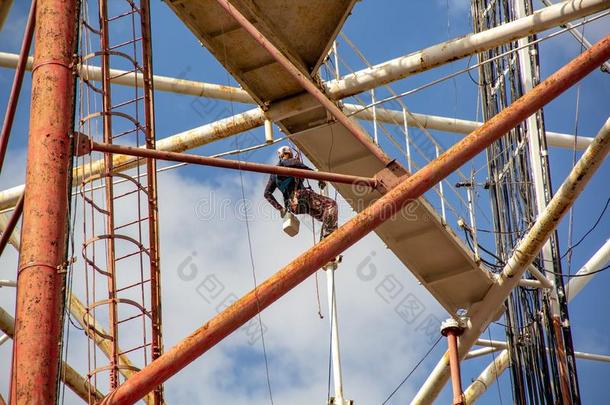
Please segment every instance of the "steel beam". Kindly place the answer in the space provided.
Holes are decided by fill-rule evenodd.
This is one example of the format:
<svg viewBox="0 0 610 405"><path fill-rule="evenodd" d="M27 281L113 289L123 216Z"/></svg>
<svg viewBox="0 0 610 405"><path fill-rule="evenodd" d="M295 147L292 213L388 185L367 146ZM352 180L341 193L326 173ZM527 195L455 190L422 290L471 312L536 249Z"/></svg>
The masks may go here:
<svg viewBox="0 0 610 405"><path fill-rule="evenodd" d="M427 165L412 175L402 179L396 186L319 243L308 250L271 277L227 308L108 395L102 403L107 404L113 403L132 404L182 369L281 297L346 249L353 245L396 213L483 150L530 115L588 74L610 56L610 35L588 51L582 54L479 128ZM577 182L582 187L596 167L594 163L584 168L579 163L576 167L582 176ZM587 157L600 149L600 138L584 153ZM517 283L520 277L510 271L513 267L512 261L507 269L507 278ZM492 287L494 293L497 287L506 288L508 282ZM576 194L580 187L575 187L572 194ZM537 235L530 230L530 236ZM552 202L548 207L556 207Z"/></svg>
<svg viewBox="0 0 610 405"><path fill-rule="evenodd" d="M190 154L172 152L141 148L116 145L93 142L90 142L90 151L145 158L157 159L194 164L238 170L295 177L305 179L310 179L334 182L343 184L364 185L373 188L377 188L378 182L375 178L362 177L328 172L323 172L272 165L201 156ZM82 134L80 138L85 138Z"/></svg>
<svg viewBox="0 0 610 405"><path fill-rule="evenodd" d="M82 376L66 362L61 361L60 377L65 384L77 395L86 402L89 402L89 399L100 400L103 398L103 394L95 389L88 383L87 379ZM0 308L0 330L13 340L14 337L14 318L2 308Z"/></svg>
<svg viewBox="0 0 610 405"><path fill-rule="evenodd" d="M57 384L60 366L62 317L64 299L66 247L66 231L68 227L69 184L71 163L71 134L73 126L74 81L72 68L77 20L76 2L61 0L37 0L34 67L32 77L32 91L26 185L22 231L23 236L17 278L15 341L13 347L13 377L11 381L11 403L55 403L57 398Z"/></svg>
<svg viewBox="0 0 610 405"><path fill-rule="evenodd" d="M540 32L576 19L584 17L606 9L610 7L610 0L569 0L537 11L530 15L485 31L450 40L398 58L344 76L340 79L326 83L328 93L332 99L340 99L366 91L401 79L406 77L498 46L505 43Z"/></svg>
<svg viewBox="0 0 610 405"><path fill-rule="evenodd" d="M594 173L601 164L610 149L610 118L590 146L583 155L545 209L539 216L537 221L519 243L501 273L497 283L492 286L482 301L478 303L470 316L469 327L462 336L459 343L459 352L462 359L475 343L481 333L488 327L489 323L501 314L503 303L534 259L537 254ZM414 399L411 404L429 404L433 402L449 378L449 366L447 353L439 362ZM610 35L590 49L608 48L603 53L610 56ZM572 62L561 70L575 68ZM575 59L586 63L581 56ZM598 65L606 59L597 59ZM547 81L532 90L534 92ZM587 55L588 51L581 55Z"/></svg>
<svg viewBox="0 0 610 405"><path fill-rule="evenodd" d="M0 29L1 31L3 27L13 2L13 0L0 0Z"/></svg>
<svg viewBox="0 0 610 405"><path fill-rule="evenodd" d="M4 120L0 134L0 174L2 170L6 152L18 103L24 76L26 64L30 50L34 30L36 9L36 0L32 0L28 18L26 25L20 53L9 98ZM0 11L0 28L2 23L2 11ZM4 7L0 3L0 8Z"/></svg>

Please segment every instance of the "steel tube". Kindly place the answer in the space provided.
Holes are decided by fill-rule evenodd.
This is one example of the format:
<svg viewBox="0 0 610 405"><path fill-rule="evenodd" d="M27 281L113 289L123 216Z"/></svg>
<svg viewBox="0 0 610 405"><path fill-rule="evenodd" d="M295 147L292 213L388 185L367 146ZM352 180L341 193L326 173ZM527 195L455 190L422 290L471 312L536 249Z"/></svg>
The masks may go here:
<svg viewBox="0 0 610 405"><path fill-rule="evenodd" d="M329 261L364 237L405 206L422 195L440 181L461 166L526 118L586 75L610 56L610 35L575 59L532 90L417 172L405 179L326 238L308 250L257 287L238 300L131 378L104 399L103 404L117 403L132 404L186 366L299 284ZM518 277L512 279L518 281Z"/></svg>
<svg viewBox="0 0 610 405"><path fill-rule="evenodd" d="M281 66L297 80L302 87L310 94L334 117L348 129L357 140L384 164L390 163L390 159L383 152L358 125L349 119L337 105L326 96L323 91L319 89L308 74L297 67L273 44L233 5L227 0L217 0L217 3L243 27Z"/></svg>
<svg viewBox="0 0 610 405"><path fill-rule="evenodd" d="M461 383L460 360L458 355L456 330L450 329L446 331L448 346L449 359L453 396L453 405L464 405Z"/></svg>
<svg viewBox="0 0 610 405"><path fill-rule="evenodd" d="M340 99L366 91L377 87L461 58L476 54L514 40L531 35L582 17L607 9L610 5L610 0L569 0L537 11L530 15L485 31L450 40L351 74L343 76L340 80L335 80L327 83L328 94L334 99Z"/></svg>
<svg viewBox="0 0 610 405"><path fill-rule="evenodd" d="M489 290L481 302L478 310L470 314L470 325L460 339L459 353L462 358L475 343L481 333L488 327L489 323L501 313L503 303L534 259L537 254L594 173L601 164L610 149L610 119L608 119L601 131L570 173L568 177L541 214L536 222L516 247L496 282ZM433 402L449 378L448 359L445 353L412 402L412 404L428 404ZM598 49L602 46L609 49L605 52L610 52L610 35L590 49ZM578 57L574 61L588 62L587 57ZM534 92L543 85L546 81L531 91ZM597 59L600 64L604 59ZM550 79L557 79L554 74ZM566 68L574 64L571 62ZM588 51L582 54L586 55Z"/></svg>
<svg viewBox="0 0 610 405"><path fill-rule="evenodd" d="M69 181L71 162L71 134L73 127L74 80L72 69L77 19L76 2L61 0L37 0L34 65L32 77L32 91L26 185L22 231L22 247L20 251L17 284L15 339L13 347L13 377L11 381L11 404L32 403L55 403L57 396L57 383L59 375L64 285L65 287L66 233L68 223Z"/></svg>
<svg viewBox="0 0 610 405"><path fill-rule="evenodd" d="M373 178L369 178L325 172L321 172L264 164L201 156L189 154L115 145L91 142L91 150L101 152L119 154L147 158L158 159L224 168L238 170L248 171L309 179L320 180L346 184L353 184L364 185L374 188L377 186L377 180Z"/></svg>
<svg viewBox="0 0 610 405"><path fill-rule="evenodd" d="M27 61L31 46L35 23L36 5L36 0L32 0L28 18L25 29L18 61L9 98L4 120L0 134L0 173L1 173L12 128L20 94Z"/></svg>

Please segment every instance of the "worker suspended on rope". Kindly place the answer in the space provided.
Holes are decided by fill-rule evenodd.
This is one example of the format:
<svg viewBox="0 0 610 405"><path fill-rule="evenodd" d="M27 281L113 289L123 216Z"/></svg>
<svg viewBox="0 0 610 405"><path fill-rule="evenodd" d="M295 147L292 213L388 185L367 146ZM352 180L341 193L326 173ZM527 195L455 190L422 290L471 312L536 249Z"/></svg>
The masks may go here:
<svg viewBox="0 0 610 405"><path fill-rule="evenodd" d="M297 214L308 214L322 223L321 236L322 240L337 228L338 214L337 202L332 199L314 192L310 187L305 187L303 179L272 174L269 179L264 192L264 196L274 208L281 212L283 218L288 211ZM313 170L294 157L292 150L287 146L282 146L277 152L279 160L278 166L288 167L302 169ZM284 206L278 203L273 194L276 189L280 190L284 199ZM321 190L327 185L324 181L318 182Z"/></svg>

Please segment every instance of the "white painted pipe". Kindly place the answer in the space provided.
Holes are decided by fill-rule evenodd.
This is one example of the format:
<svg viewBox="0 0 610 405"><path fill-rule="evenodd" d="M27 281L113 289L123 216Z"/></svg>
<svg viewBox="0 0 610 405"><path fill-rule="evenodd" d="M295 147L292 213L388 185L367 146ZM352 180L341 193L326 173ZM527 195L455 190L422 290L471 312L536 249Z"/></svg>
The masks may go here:
<svg viewBox="0 0 610 405"><path fill-rule="evenodd" d="M12 280L0 280L0 287L16 287L16 281Z"/></svg>
<svg viewBox="0 0 610 405"><path fill-rule="evenodd" d="M591 49L592 45L585 37L585 36L578 31L573 25L569 23L566 23L562 25L569 29L570 34L580 43L587 49ZM610 63L604 61L603 67L606 72L610 73ZM553 2L546 0L540 0L547 6L552 6Z"/></svg>
<svg viewBox="0 0 610 405"><path fill-rule="evenodd" d="M87 379L82 376L66 362L62 360L60 376L63 382L74 392L81 398L86 401L88 398L97 401L102 399L103 395L92 386L89 383ZM14 318L0 306L0 330L12 339L14 335L15 322Z"/></svg>
<svg viewBox="0 0 610 405"><path fill-rule="evenodd" d="M201 97L205 97L243 103L254 103L254 101L245 90L237 87L220 85L157 75L153 75L153 84L156 91L184 94ZM139 87L143 87L143 79L141 74L129 73L122 70L110 69L111 81L114 84L133 87L135 82ZM101 81L102 75L100 67L88 65L79 65L78 72L81 78L92 81ZM14 69L17 65L19 55L4 52L0 52L0 67L10 68ZM29 57L26 66L26 70L31 71L33 62L33 57Z"/></svg>
<svg viewBox="0 0 610 405"><path fill-rule="evenodd" d="M567 299L569 301L583 289L595 276L595 274L587 275L600 269L606 265L610 259L610 239L607 239L603 246L598 250L576 274L578 277L573 277L565 288Z"/></svg>
<svg viewBox="0 0 610 405"><path fill-rule="evenodd" d="M537 11L530 15L488 30L453 39L395 59L344 76L339 80L334 80L326 83L328 94L335 99L340 99L366 91L401 79L413 74L427 70L501 45L514 40L534 34L579 18L587 16L606 9L610 7L610 0L569 0Z"/></svg>
<svg viewBox="0 0 610 405"><path fill-rule="evenodd" d="M327 282L327 290L329 314L331 321L331 349L332 365L335 403L342 405L344 401L343 392L343 387L342 372L340 354L340 350L339 329L338 325L335 280L334 275L336 265L330 264L325 267L325 270Z"/></svg>
<svg viewBox="0 0 610 405"><path fill-rule="evenodd" d="M420 125L424 128L453 133L468 134L484 124L481 122L424 114L412 113L412 117L407 115L407 125L413 127ZM402 111L381 108L377 108L376 115L377 121L380 122L398 125L404 125L404 115ZM548 145L552 146L572 149L574 145L574 136L572 135L548 131L546 133ZM344 104L344 111L348 114L354 114L357 118L370 121L374 120L372 110L362 110L361 106L353 104ZM583 150L587 148L593 139L592 137L583 137L579 136L576 140L576 149Z"/></svg>
<svg viewBox="0 0 610 405"><path fill-rule="evenodd" d="M510 361L510 356L508 350L503 350L495 358L467 388L464 392L464 404L469 405L474 404L479 397L493 384L506 368L508 368Z"/></svg>
<svg viewBox="0 0 610 405"><path fill-rule="evenodd" d="M257 108L189 130L185 131L157 141L157 149L164 151L181 152L198 147L235 134L263 125L265 118L263 111ZM84 178L103 172L105 162L101 159L73 169L73 184L78 185ZM24 184L0 192L0 211L9 209L13 207L23 192ZM136 166L138 162L144 164L145 160L123 155L113 155L113 162L116 167L120 166L120 171L125 171Z"/></svg>
<svg viewBox="0 0 610 405"><path fill-rule="evenodd" d="M504 341L484 339L479 339L476 341L476 345L483 346L489 348L491 347L499 349L508 349L508 343ZM610 356L598 354L590 353L575 351L575 357L588 360L593 360L597 361L610 362ZM545 350L549 350L548 346Z"/></svg>
<svg viewBox="0 0 610 405"><path fill-rule="evenodd" d="M17 225L10 236L8 242L14 247L18 250L19 238L19 226ZM0 213L0 234L4 232L8 225L9 218L6 214ZM19 198L20 194L17 196L17 200ZM15 202L17 201L16 199Z"/></svg>
<svg viewBox="0 0 610 405"><path fill-rule="evenodd" d="M9 340L9 336L7 334L3 334L0 338L0 345L4 344L5 342Z"/></svg>
<svg viewBox="0 0 610 405"><path fill-rule="evenodd" d="M464 358L464 360L471 359L491 354L499 350L501 350L495 347L483 347L485 348L476 349L469 351Z"/></svg>
<svg viewBox="0 0 610 405"><path fill-rule="evenodd" d="M154 75L155 90L180 94L213 98L248 103L255 103L244 90L230 86L224 86L202 82ZM417 126L416 120L424 128L457 133L468 134L483 124L479 122L439 116L413 113L413 117L407 116L407 126ZM404 125L403 112L380 108L376 108L376 119L380 122L400 125ZM574 142L574 136L567 134L548 131L547 136L548 145L572 149ZM353 104L344 104L344 111L348 114L359 112L355 115L360 119L374 121L375 115L372 109L362 110L361 106ZM18 55L0 52L0 67L15 68L18 60ZM113 76L118 76L115 80L118 84L133 86L134 80L129 74L121 75L122 70L113 71ZM585 150L593 138L578 136L576 146L577 150ZM90 78L97 78L100 68L88 65L87 70ZM28 59L27 69L31 69L32 58Z"/></svg>
<svg viewBox="0 0 610 405"><path fill-rule="evenodd" d="M566 179L537 220L515 249L501 273L497 283L493 284L486 294L469 315L468 327L460 338L459 343L459 356L463 358L486 328L501 312L503 304L510 293L534 259L561 219L572 205L592 176L599 167L610 150L610 119L608 119L590 146L579 160ZM448 356L444 355L436 366L413 400L411 404L431 404L438 395L449 378L449 369Z"/></svg>

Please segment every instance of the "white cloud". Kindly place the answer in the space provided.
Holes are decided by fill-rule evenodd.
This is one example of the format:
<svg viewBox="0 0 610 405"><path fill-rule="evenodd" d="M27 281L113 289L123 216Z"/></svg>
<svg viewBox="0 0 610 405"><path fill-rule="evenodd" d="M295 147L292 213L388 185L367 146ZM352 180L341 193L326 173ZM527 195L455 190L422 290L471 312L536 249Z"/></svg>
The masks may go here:
<svg viewBox="0 0 610 405"><path fill-rule="evenodd" d="M163 284L163 315L165 350L169 349L217 313L216 308L230 292L239 298L253 287L245 222L236 218L234 207L241 194L235 174L214 179L225 186L212 188L207 183L173 172L159 177ZM443 317L441 309L375 236L371 235L348 251L337 274L337 298L342 348L345 394L361 403L378 403L384 399L429 346L428 337L417 325L428 315ZM317 315L315 277L311 277L262 313L274 401L295 404L323 403L327 394L329 342L325 272L319 271L318 278L323 319ZM268 403L266 376L260 339L252 346L248 341L258 330L255 322L249 332L238 330L165 384L166 397L169 403ZM302 218L302 232L296 238L290 238L282 232L279 218L267 218L262 214L272 212L261 208L250 223L257 280L262 282L297 255L312 245L312 235L305 225L309 219ZM71 329L69 363L86 374L86 345L83 333ZM417 320L408 324L394 310L399 301L410 292L426 306ZM263 182L260 176L244 175L247 197L252 203L251 207L267 207L262 195ZM209 302L202 297L201 281L212 275L225 286L223 292ZM224 216L215 215L206 220L201 219L200 201L211 196L216 207L226 207ZM392 299L382 287L388 276L399 282L402 290ZM196 275L191 281L179 276L186 263L196 265ZM83 298L82 274L74 274L74 292ZM8 371L5 367L0 373L0 390L8 391ZM2 293L0 304L12 312L12 297ZM15 268L16 254L2 257L2 263L9 263L8 268ZM0 348L2 358L10 358L10 343ZM342 203L342 221L353 214ZM79 403L72 395L67 395L67 403ZM368 282L362 277L364 273L375 275ZM82 260L79 256L77 272L81 272ZM409 393L413 388L405 387L401 393Z"/></svg>

